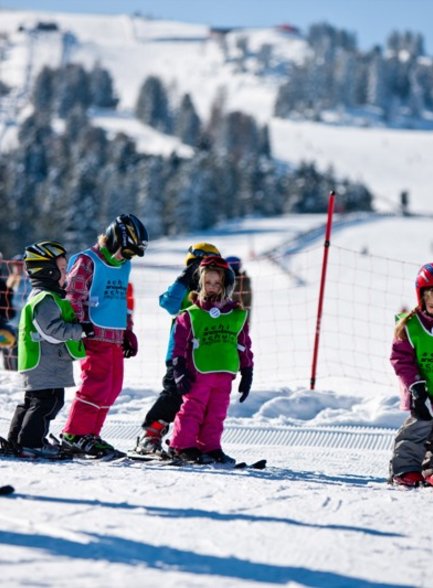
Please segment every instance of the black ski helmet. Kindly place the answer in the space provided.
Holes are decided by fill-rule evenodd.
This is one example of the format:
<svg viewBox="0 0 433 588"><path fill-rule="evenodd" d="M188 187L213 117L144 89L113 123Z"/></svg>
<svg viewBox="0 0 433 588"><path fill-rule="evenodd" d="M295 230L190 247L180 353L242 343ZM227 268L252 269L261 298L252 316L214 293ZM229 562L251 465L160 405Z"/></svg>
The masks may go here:
<svg viewBox="0 0 433 588"><path fill-rule="evenodd" d="M130 260L135 255L143 257L148 245L148 233L145 227L139 219L133 214L121 214L107 228L105 232L107 239L106 245L108 250L113 254L120 249L123 257Z"/></svg>
<svg viewBox="0 0 433 588"><path fill-rule="evenodd" d="M30 278L47 279L58 281L61 275L56 262L57 258L62 257L66 257L67 253L66 249L60 243L53 241L40 241L26 247L23 260L25 265L26 270Z"/></svg>

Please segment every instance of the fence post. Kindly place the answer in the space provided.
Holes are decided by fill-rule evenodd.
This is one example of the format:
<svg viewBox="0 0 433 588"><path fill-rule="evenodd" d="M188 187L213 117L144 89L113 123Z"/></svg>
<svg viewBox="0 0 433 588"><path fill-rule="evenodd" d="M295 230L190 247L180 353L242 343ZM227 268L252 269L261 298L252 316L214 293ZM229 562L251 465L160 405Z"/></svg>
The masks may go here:
<svg viewBox="0 0 433 588"><path fill-rule="evenodd" d="M319 346L321 322L326 279L326 275L329 249L335 200L335 191L331 191L329 195L328 205L327 220L323 256L318 305L313 355L310 382L310 390L315 390L317 362Z"/></svg>

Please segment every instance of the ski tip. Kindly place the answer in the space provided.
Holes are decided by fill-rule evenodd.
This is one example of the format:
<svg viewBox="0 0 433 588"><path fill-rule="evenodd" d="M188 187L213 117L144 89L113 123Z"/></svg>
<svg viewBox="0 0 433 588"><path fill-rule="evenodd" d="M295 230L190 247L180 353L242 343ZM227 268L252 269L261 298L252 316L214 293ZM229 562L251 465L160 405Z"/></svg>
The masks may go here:
<svg viewBox="0 0 433 588"><path fill-rule="evenodd" d="M0 495L8 495L12 494L15 490L13 486L10 485L0 486Z"/></svg>
<svg viewBox="0 0 433 588"><path fill-rule="evenodd" d="M265 469L267 464L267 460L265 459L263 459L251 464L250 468L251 467L255 469Z"/></svg>
<svg viewBox="0 0 433 588"><path fill-rule="evenodd" d="M136 461L143 461L145 462L154 461L158 458L147 455L141 454L134 451L136 450L129 450L131 451L127 451L126 456L128 459Z"/></svg>
<svg viewBox="0 0 433 588"><path fill-rule="evenodd" d="M252 463L242 462L238 462L234 465L234 469L256 469L260 470L265 469L267 464L267 460L266 459L262 459Z"/></svg>

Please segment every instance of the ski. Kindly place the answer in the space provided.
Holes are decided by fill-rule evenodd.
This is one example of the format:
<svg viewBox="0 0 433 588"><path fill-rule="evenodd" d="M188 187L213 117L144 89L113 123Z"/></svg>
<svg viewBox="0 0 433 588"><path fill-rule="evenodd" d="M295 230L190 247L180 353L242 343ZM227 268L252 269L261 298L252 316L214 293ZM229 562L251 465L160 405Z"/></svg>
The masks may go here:
<svg viewBox="0 0 433 588"><path fill-rule="evenodd" d="M136 461L151 462L158 461L156 462L164 461L164 462L168 461L172 461L173 459L168 453L164 452L144 454L140 453L135 450L129 450L126 454L126 458Z"/></svg>
<svg viewBox="0 0 433 588"><path fill-rule="evenodd" d="M15 490L13 486L9 485L5 485L0 487L0 495L2 495L3 496L12 494Z"/></svg>
<svg viewBox="0 0 433 588"><path fill-rule="evenodd" d="M129 450L126 455L127 459L134 461L139 461L150 464L150 463L154 463L166 466L180 467L187 466L199 467L204 468L208 466L215 469L253 469L262 470L266 468L267 460L263 459L250 463L244 462L237 462L233 464L226 464L218 462L202 463L171 457L170 455L166 453L157 455L149 454L140 454L133 450Z"/></svg>
<svg viewBox="0 0 433 588"><path fill-rule="evenodd" d="M267 460L265 459L260 459L260 460L250 463L242 462L238 462L234 465L234 469L253 469L262 470L266 468L267 464Z"/></svg>
<svg viewBox="0 0 433 588"><path fill-rule="evenodd" d="M232 464L228 463L215 462L207 463L203 463L188 461L181 459L174 459L166 461L161 461L161 465L179 467L192 467L192 469L198 468L204 470L243 470L250 469L259 470L263 470L266 468L267 460L263 459L251 463L243 462L236 462Z"/></svg>
<svg viewBox="0 0 433 588"><path fill-rule="evenodd" d="M73 453L72 456L73 461L82 462L98 463L103 462L112 462L125 460L127 456L126 453L118 450L115 450L111 452L98 455L91 455L84 453Z"/></svg>

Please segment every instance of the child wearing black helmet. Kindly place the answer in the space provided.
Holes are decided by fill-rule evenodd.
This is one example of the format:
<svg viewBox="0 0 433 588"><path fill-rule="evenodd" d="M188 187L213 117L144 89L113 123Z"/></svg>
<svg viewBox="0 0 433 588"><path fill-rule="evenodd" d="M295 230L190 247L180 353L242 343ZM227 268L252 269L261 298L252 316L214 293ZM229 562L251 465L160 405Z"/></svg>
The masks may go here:
<svg viewBox="0 0 433 588"><path fill-rule="evenodd" d="M77 322L74 311L65 297L64 287L66 278L66 249L60 244L53 241L44 241L33 244L25 249L24 263L33 288L22 311L19 326L18 361L18 371L24 375L25 401L17 406L12 419L8 436L9 449L20 457L56 459L65 459L65 454L59 446L49 444L47 440L49 422L54 419L64 404L64 388L74 386L72 361L85 356L82 338L85 334L92 335L91 330Z"/></svg>
<svg viewBox="0 0 433 588"><path fill-rule="evenodd" d="M188 461L234 463L234 459L224 454L221 444L224 422L229 406L232 382L239 370L242 376L239 386L240 403L247 398L252 384L253 368L253 357L247 319L248 312L230 299L234 284L234 274L227 262L222 257L208 256L201 261L199 269L199 290L190 294L192 304L177 317L174 335L173 366L176 386L183 399L182 405L175 418L172 437L170 443L170 452L175 456Z"/></svg>
<svg viewBox="0 0 433 588"><path fill-rule="evenodd" d="M66 292L80 322L91 322L94 329L94 338L85 340L86 357L81 363L81 384L74 398L62 435L62 446L69 451L95 457L107 458L121 454L100 436L107 414L123 388L124 358L136 356L138 349L137 339L132 330L132 314L128 314L127 301L127 290L131 266L131 259L135 256L143 257L149 240L147 230L134 214L122 214L117 217L98 238L97 244L74 256L70 259Z"/></svg>

